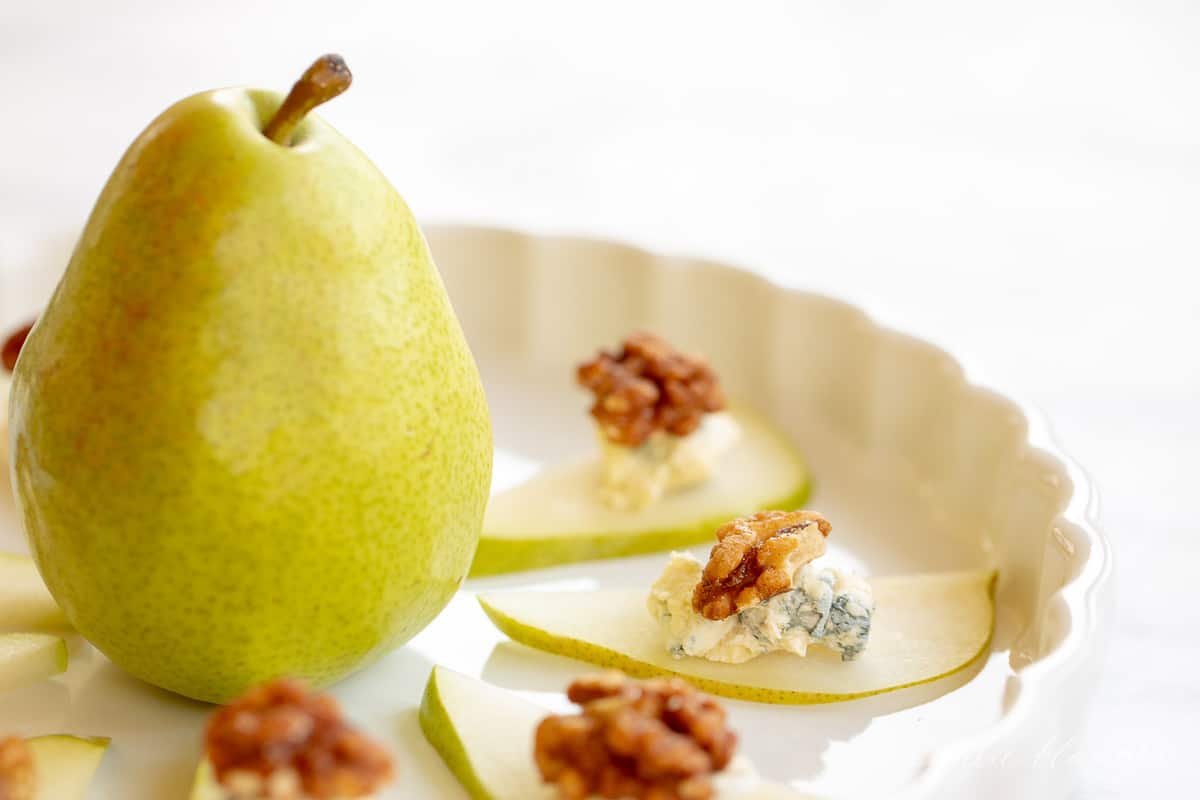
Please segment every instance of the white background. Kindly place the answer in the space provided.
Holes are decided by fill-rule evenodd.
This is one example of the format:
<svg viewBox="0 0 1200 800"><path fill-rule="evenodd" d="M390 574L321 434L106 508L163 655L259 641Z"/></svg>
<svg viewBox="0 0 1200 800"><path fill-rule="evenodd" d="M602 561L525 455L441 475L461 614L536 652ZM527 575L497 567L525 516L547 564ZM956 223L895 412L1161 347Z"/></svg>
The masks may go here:
<svg viewBox="0 0 1200 800"><path fill-rule="evenodd" d="M1200 559L1193 452L1200 448L1200 283L1200 5L1196 0L947 2L654 3L650 2L294 2L123 0L83 2L0 0L0 270L15 270L47 244L70 239L125 146L154 115L186 93L244 82L285 89L317 53L340 50L356 73L356 86L323 113L380 164L424 221L477 221L544 231L605 235L660 249L741 262L784 283L827 291L864 306L889 323L934 340L963 357L975 375L1046 409L1065 446L1093 473L1103 490L1103 524L1116 544L1120 601L1105 671L1085 736L1064 748L1064 766L1081 774L1080 799L1180 794L1188 781L1200 695L1196 569Z"/></svg>

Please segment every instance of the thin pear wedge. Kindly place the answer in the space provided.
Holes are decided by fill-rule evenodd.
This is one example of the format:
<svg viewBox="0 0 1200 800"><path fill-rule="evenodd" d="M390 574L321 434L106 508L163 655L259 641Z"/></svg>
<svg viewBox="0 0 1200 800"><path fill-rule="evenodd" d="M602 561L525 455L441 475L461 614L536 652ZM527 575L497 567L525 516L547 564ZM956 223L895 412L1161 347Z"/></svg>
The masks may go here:
<svg viewBox="0 0 1200 800"><path fill-rule="evenodd" d="M59 637L42 633L0 633L0 693L5 691L64 672L68 663L68 649L65 640Z"/></svg>
<svg viewBox="0 0 1200 800"><path fill-rule="evenodd" d="M69 735L50 735L28 739L27 743L33 755L36 780L35 800L84 800L97 769L107 750L110 740L102 737L80 737Z"/></svg>
<svg viewBox="0 0 1200 800"><path fill-rule="evenodd" d="M533 761L534 729L548 711L514 694L441 667L434 667L425 689L419 712L419 722L423 733L473 800L553 800L556 792L541 782Z"/></svg>
<svg viewBox="0 0 1200 800"><path fill-rule="evenodd" d="M226 800L227 794L218 784L209 761L205 759L199 764L194 779L192 789L189 795L189 800Z"/></svg>
<svg viewBox="0 0 1200 800"><path fill-rule="evenodd" d="M68 628L69 622L46 588L32 560L26 556L9 553L0 553L0 630L44 631Z"/></svg>
<svg viewBox="0 0 1200 800"><path fill-rule="evenodd" d="M646 592L635 588L584 592L504 592L480 595L478 599L493 623L514 641L549 652L621 670L633 676L679 675L708 693L744 700L781 704L814 704L851 700L936 680L968 667L989 646L994 625L993 586L995 573L988 570L880 578L871 580L877 607L866 652L856 661L847 662L821 647L813 647L805 658L777 651L742 664L719 663L697 658L675 659L670 655L646 607Z"/></svg>
<svg viewBox="0 0 1200 800"><path fill-rule="evenodd" d="M483 533L471 570L472 577L532 569L557 564L659 551L710 541L715 528L730 519L756 510L801 507L811 490L808 467L784 434L759 415L739 407L730 411L743 430L740 442L724 457L715 475L703 485L667 495L647 508L634 511L611 509L600 499L600 463L598 458L554 468L490 499L484 519Z"/></svg>
<svg viewBox="0 0 1200 800"><path fill-rule="evenodd" d="M549 711L505 690L441 667L434 667L426 686L419 712L420 726L426 737L473 800L554 800L559 796L554 788L542 783L533 762L533 744L535 727ZM801 800L802 796L785 787L758 779L744 759L738 759L733 774L718 776L719 797L740 800ZM206 796L193 796L192 800L212 800Z"/></svg>

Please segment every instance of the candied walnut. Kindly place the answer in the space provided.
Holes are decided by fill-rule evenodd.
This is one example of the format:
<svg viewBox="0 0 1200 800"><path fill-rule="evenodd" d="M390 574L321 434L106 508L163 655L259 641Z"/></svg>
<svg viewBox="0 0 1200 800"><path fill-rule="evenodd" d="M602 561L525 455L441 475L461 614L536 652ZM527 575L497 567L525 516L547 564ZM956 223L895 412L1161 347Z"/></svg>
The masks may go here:
<svg viewBox="0 0 1200 800"><path fill-rule="evenodd" d="M736 519L718 528L716 534L718 541L712 548L701 579L693 591L693 608L707 619L720 620L792 588L795 568L825 553L825 540L831 530L831 524L819 513L812 511L761 511L749 517Z"/></svg>
<svg viewBox="0 0 1200 800"><path fill-rule="evenodd" d="M618 445L635 446L642 444L655 432L661 430L677 436L686 436L698 427L705 413L719 411L725 407L725 400L715 373L703 358L680 353L655 334L640 332L627 337L619 353L600 352L594 359L580 365L577 371L578 382L594 393L596 399L590 411L607 438Z"/></svg>
<svg viewBox="0 0 1200 800"><path fill-rule="evenodd" d="M716 700L679 679L630 680L617 671L577 678L568 688L567 697L582 708L580 714L548 717L539 724L535 736L535 761L544 782L556 785L563 800L582 800L595 794L605 798L634 798L638 800L710 800L714 795L712 775L728 766L736 748L737 737L726 725L726 711Z"/></svg>
<svg viewBox="0 0 1200 800"><path fill-rule="evenodd" d="M330 696L310 692L302 682L284 679L251 689L241 697L216 711L206 729L206 752L219 782L235 798L311 798L318 800L367 796L391 779L393 770L390 755L379 745L351 727L342 716L336 701Z"/></svg>
<svg viewBox="0 0 1200 800"><path fill-rule="evenodd" d="M0 800L34 800L35 796L36 782L32 752L24 740L17 737L0 738Z"/></svg>
<svg viewBox="0 0 1200 800"><path fill-rule="evenodd" d="M33 326L32 322L11 333L0 348L0 363L6 371L11 372L15 369L17 358Z"/></svg>

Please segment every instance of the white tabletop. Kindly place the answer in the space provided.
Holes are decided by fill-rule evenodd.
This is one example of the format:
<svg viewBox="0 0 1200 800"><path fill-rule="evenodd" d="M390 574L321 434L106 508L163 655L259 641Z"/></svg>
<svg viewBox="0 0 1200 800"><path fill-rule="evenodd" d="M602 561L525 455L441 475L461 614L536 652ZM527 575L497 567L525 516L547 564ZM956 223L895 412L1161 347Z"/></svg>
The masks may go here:
<svg viewBox="0 0 1200 800"><path fill-rule="evenodd" d="M1077 798L1127 797L1181 789L1200 697L1200 617L1189 573L1200 560L1198 529L1183 499L1196 489L1185 456L1200 451L1200 307L1193 273L1200 268L1200 103L1200 7L1192 0L851 3L661 3L451 2L403 3L120 0L98 3L2 1L0 32L0 270L17 270L32 253L71 239L124 147L153 116L184 94L220 85L250 83L285 89L315 54L342 51L356 74L356 86L324 114L378 162L424 220L478 222L621 238L652 247L742 262L783 282L838 294L961 355L978 378L1043 406L1067 447L1096 477L1103 493L1103 523L1116 544L1121 601L1087 736L1061 744L1059 763L1081 775ZM5 318L33 310L11 296L0 300Z"/></svg>

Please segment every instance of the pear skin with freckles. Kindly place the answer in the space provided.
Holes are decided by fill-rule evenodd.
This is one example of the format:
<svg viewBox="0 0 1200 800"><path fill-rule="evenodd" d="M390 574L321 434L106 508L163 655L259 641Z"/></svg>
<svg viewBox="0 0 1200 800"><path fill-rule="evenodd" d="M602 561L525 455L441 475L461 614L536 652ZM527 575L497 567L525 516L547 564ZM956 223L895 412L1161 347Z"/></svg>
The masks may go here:
<svg viewBox="0 0 1200 800"><path fill-rule="evenodd" d="M106 184L49 305L30 334L13 375L10 427L12 474L17 503L39 571L71 624L117 664L142 680L198 700L221 702L260 682L285 674L327 686L409 639L442 609L467 574L477 543L490 484L492 449L490 425L481 380L424 238L405 201L366 156L310 110L350 81L337 62L318 60L286 99L271 91L237 88L198 93L169 108L134 141Z"/></svg>

